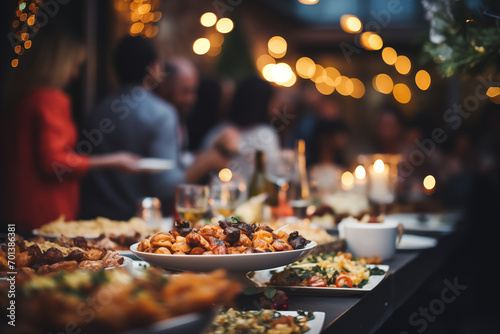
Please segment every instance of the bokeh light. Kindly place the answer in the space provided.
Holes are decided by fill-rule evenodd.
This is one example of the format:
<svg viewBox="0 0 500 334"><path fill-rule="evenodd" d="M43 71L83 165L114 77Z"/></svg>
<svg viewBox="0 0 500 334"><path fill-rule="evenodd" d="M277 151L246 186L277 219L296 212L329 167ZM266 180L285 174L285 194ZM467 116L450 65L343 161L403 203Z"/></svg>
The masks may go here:
<svg viewBox="0 0 500 334"><path fill-rule="evenodd" d="M269 64L275 64L275 59L269 55L265 54L259 56L256 61L256 66L258 70L262 72L265 66Z"/></svg>
<svg viewBox="0 0 500 334"><path fill-rule="evenodd" d="M434 189L435 185L436 185L436 181L433 175L428 175L424 178L423 183L423 185L425 189L430 190Z"/></svg>
<svg viewBox="0 0 500 334"><path fill-rule="evenodd" d="M222 18L217 21L216 26L217 31L218 31L223 34L228 33L233 30L234 26L234 24L232 20L228 18Z"/></svg>
<svg viewBox="0 0 500 334"><path fill-rule="evenodd" d="M193 44L193 50L196 54L200 55L204 55L205 54L209 51L210 47L210 41L206 38L198 38Z"/></svg>
<svg viewBox="0 0 500 334"><path fill-rule="evenodd" d="M362 81L356 78L351 78L351 82L353 83L354 88L351 94L351 96L358 99L363 97L365 93L365 87Z"/></svg>
<svg viewBox="0 0 500 334"><path fill-rule="evenodd" d="M361 31L363 27L363 26L359 18L353 15L347 14L341 16L340 21L340 25L343 30L348 33L357 33Z"/></svg>
<svg viewBox="0 0 500 334"><path fill-rule="evenodd" d="M394 86L393 91L393 95L394 97L399 103L404 104L408 103L411 99L412 94L408 86L407 85L402 83L399 83Z"/></svg>
<svg viewBox="0 0 500 334"><path fill-rule="evenodd" d="M409 73L411 69L411 62L409 58L403 55L399 55L401 56L398 56L395 63L395 67L397 71L401 74L405 75Z"/></svg>
<svg viewBox="0 0 500 334"><path fill-rule="evenodd" d="M268 50L269 54L276 58L280 58L284 56L286 54L287 48L287 43L286 41L283 37L279 36L275 36L271 38L270 38L268 42Z"/></svg>
<svg viewBox="0 0 500 334"><path fill-rule="evenodd" d="M415 76L415 81L418 88L422 90L427 90L430 86L431 82L431 78L428 72L424 70L421 70L417 72Z"/></svg>
<svg viewBox="0 0 500 334"><path fill-rule="evenodd" d="M232 178L232 173L230 169L226 168L222 169L221 169L218 175L220 180L223 182L229 182Z"/></svg>
<svg viewBox="0 0 500 334"><path fill-rule="evenodd" d="M383 46L383 41L381 37L377 34L372 32L365 32L361 34L360 39L360 43L365 49L370 50L378 50L382 48Z"/></svg>
<svg viewBox="0 0 500 334"><path fill-rule="evenodd" d="M389 65L393 65L396 63L397 55L398 57L396 50L390 47L385 47L382 51L382 58L385 63Z"/></svg>
<svg viewBox="0 0 500 334"><path fill-rule="evenodd" d="M303 78L307 79L311 78L314 74L316 69L314 61L310 58L306 57L301 57L303 58L298 59L296 63L296 70L298 75Z"/></svg>
<svg viewBox="0 0 500 334"><path fill-rule="evenodd" d="M389 94L392 92L393 88L393 82L392 78L388 75L384 73L375 76L372 83L373 83L373 87L379 92L383 94Z"/></svg>
<svg viewBox="0 0 500 334"><path fill-rule="evenodd" d="M364 167L362 165L358 165L355 170L354 173L355 177L359 180L363 180L366 176L366 172Z"/></svg>
<svg viewBox="0 0 500 334"><path fill-rule="evenodd" d="M200 22L203 26L207 27L211 27L215 25L217 21L217 15L211 12L205 12L200 18Z"/></svg>

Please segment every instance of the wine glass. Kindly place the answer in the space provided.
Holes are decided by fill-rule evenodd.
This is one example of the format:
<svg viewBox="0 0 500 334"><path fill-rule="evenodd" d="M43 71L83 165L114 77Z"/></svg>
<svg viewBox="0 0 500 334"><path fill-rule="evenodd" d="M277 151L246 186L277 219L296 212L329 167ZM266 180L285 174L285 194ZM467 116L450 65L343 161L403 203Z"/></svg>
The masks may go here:
<svg viewBox="0 0 500 334"><path fill-rule="evenodd" d="M240 202L241 196L241 192L237 184L232 182L226 183L222 183L216 182L211 186L210 193L210 197L209 202L212 209L215 213L223 218L228 218L233 214L237 207Z"/></svg>
<svg viewBox="0 0 500 334"><path fill-rule="evenodd" d="M208 211L209 193L209 187L205 185L200 185L185 184L181 185L178 185L175 190L175 201L176 211L184 221L188 221L192 224L194 224L201 220L204 214Z"/></svg>
<svg viewBox="0 0 500 334"><path fill-rule="evenodd" d="M271 156L267 157L266 172L268 179L272 182L276 184L281 188L287 184L291 179L293 175L295 167L295 152L290 149L282 149L277 152Z"/></svg>

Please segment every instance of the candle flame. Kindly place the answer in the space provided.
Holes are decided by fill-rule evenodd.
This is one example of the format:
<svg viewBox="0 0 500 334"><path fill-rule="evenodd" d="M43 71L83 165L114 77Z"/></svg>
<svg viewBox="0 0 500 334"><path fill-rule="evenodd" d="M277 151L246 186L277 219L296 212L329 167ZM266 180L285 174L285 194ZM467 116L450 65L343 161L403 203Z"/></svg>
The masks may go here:
<svg viewBox="0 0 500 334"><path fill-rule="evenodd" d="M343 173L341 177L341 181L344 186L349 187L353 185L354 181L354 177L352 173L348 171L347 171Z"/></svg>
<svg viewBox="0 0 500 334"><path fill-rule="evenodd" d="M363 180L366 176L366 172L363 166L359 165L360 166L357 166L354 172L355 177L359 180Z"/></svg>
<svg viewBox="0 0 500 334"><path fill-rule="evenodd" d="M379 159L375 161L373 165L374 171L379 174L383 173L385 168L384 162L380 159Z"/></svg>

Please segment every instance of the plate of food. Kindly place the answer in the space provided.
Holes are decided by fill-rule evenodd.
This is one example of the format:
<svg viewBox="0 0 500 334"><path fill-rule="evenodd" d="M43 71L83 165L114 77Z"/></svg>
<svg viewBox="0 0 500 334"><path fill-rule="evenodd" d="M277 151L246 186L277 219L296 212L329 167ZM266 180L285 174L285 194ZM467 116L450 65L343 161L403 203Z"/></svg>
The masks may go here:
<svg viewBox="0 0 500 334"><path fill-rule="evenodd" d="M131 251L140 258L146 261L168 269L195 271L210 271L216 268L223 268L231 272L241 272L271 268L291 263L300 259L309 254L316 247L316 242L307 240L296 231L289 234L280 230L275 231L266 225L250 224L235 219L235 222L222 221L218 225L206 225L199 229L192 229L188 222L176 223L174 230L168 232L160 232L130 247Z"/></svg>
<svg viewBox="0 0 500 334"><path fill-rule="evenodd" d="M350 253L337 252L339 253L334 253L314 255L310 255L301 260L286 266L282 266L271 270L263 270L250 273L247 276L258 286L274 286L286 291L297 294L326 295L340 296L343 295L362 294L372 290L376 286L384 279L389 269L388 265L371 265L366 263L365 259L353 259Z"/></svg>
<svg viewBox="0 0 500 334"><path fill-rule="evenodd" d="M202 275L191 273L184 273L166 278L163 273L156 270L150 270L142 277L136 277L127 271L121 270L80 271L68 272L62 271L45 275L37 275L33 273L19 273L16 279L16 322L22 332L65 332L71 323L71 328L86 333L131 333L163 333L201 333L214 317L223 305L231 304L241 291L240 285L228 279L224 271L220 270ZM0 304L5 305L9 303L7 292L10 284L0 284ZM0 325L0 333L6 329L6 325Z"/></svg>
<svg viewBox="0 0 500 334"><path fill-rule="evenodd" d="M303 333L312 334L319 334L322 330L325 317L325 313L321 312L311 311L307 312L303 311L281 311L265 309L257 310L239 310L232 308L221 310L212 323L204 332L204 334L252 332L265 333L294 333L299 334Z"/></svg>
<svg viewBox="0 0 500 334"><path fill-rule="evenodd" d="M39 237L32 240L25 240L20 236L16 236L14 260L16 270L21 270L41 274L45 274L59 271L89 270L112 269L120 267L124 267L130 270L132 267L132 260L124 257L114 251L94 247L90 247L85 244L85 239L81 238L81 243L76 244L72 242L68 244L63 242L64 239L57 239L53 242ZM9 272L11 272L8 259L8 253L4 245L0 249L0 276L4 277Z"/></svg>
<svg viewBox="0 0 500 334"><path fill-rule="evenodd" d="M86 220L66 221L64 216L60 216L57 220L48 223L32 231L35 236L40 236L54 239L61 236L65 236L69 238L83 237L87 239L99 239L102 235L107 236L113 235L118 237L123 236L125 237L132 236L138 233L142 236L148 236L153 233L144 220L140 218L134 217L127 221L116 221L101 217L90 220Z"/></svg>

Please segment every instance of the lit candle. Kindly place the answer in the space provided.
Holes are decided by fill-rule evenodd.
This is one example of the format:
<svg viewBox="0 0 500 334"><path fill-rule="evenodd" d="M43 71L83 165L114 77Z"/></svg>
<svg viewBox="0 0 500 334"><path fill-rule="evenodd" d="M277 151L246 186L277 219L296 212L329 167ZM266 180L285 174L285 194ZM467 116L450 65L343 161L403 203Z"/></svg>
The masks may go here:
<svg viewBox="0 0 500 334"><path fill-rule="evenodd" d="M366 179L366 171L364 167L362 165L358 165L355 170L354 173L355 178L354 181L354 189L359 192L361 193L365 193L366 189L367 180Z"/></svg>
<svg viewBox="0 0 500 334"><path fill-rule="evenodd" d="M343 173L341 177L341 186L343 190L347 191L351 190L354 186L354 177L352 173L348 171L347 171Z"/></svg>
<svg viewBox="0 0 500 334"><path fill-rule="evenodd" d="M392 201L392 192L390 188L390 178L388 165L386 166L382 160L378 158L371 167L372 168L368 168L370 186L368 195L373 201L381 203L387 203Z"/></svg>

